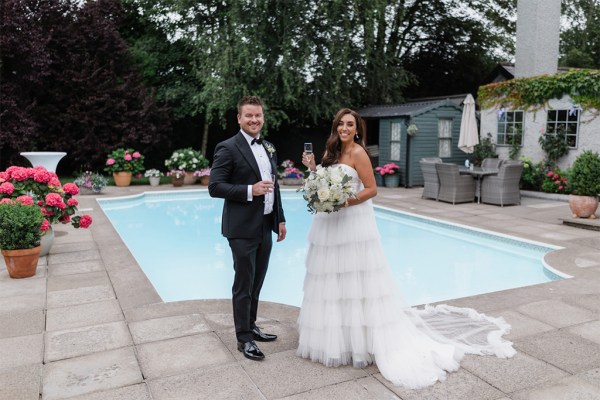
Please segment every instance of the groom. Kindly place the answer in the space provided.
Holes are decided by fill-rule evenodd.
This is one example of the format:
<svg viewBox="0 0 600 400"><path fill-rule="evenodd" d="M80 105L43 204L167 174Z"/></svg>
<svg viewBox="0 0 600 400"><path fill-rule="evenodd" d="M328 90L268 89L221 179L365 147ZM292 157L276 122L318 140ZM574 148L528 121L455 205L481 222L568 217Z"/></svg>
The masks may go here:
<svg viewBox="0 0 600 400"><path fill-rule="evenodd" d="M231 138L216 145L210 177L209 190L211 197L225 198L222 217L222 233L228 240L232 252L235 275L232 290L233 312L238 348L246 358L253 360L261 360L265 357L254 341L274 341L278 336L262 332L256 325L257 311L260 291L267 271L272 244L272 231L278 235L278 242L284 240L286 235L285 219L282 207L278 184L274 180L277 164L275 150L272 144L260 138L260 132L264 124L263 105L261 99L255 96L245 96L237 104L240 131Z"/></svg>

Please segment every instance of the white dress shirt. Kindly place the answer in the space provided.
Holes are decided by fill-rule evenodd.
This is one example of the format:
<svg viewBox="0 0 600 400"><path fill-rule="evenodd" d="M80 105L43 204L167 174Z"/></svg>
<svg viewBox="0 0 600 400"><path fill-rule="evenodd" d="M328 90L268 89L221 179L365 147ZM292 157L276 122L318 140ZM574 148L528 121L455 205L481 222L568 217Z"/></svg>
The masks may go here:
<svg viewBox="0 0 600 400"><path fill-rule="evenodd" d="M256 143L252 145L251 143L254 138L241 130L251 149L259 167L262 181L272 181L272 169L270 159L263 145ZM264 213L265 215L269 214L273 211L274 193L272 190L270 193L265 194L265 202ZM248 201L252 201L253 198L252 193L252 185L248 185ZM257 138L260 138L260 134Z"/></svg>

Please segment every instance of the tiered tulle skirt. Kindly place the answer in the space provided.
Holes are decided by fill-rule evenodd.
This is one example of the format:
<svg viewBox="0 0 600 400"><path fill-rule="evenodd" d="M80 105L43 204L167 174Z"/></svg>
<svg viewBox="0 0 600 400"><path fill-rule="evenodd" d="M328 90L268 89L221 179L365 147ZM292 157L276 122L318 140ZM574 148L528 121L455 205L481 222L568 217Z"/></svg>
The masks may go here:
<svg viewBox="0 0 600 400"><path fill-rule="evenodd" d="M445 379L446 371L457 370L464 353L494 354L500 357L510 357L515 353L511 343L500 338L510 328L501 318L493 319L469 309L462 309L446 306L428 307L422 310L407 307L402 299L384 255L375 221L371 201L330 214L316 214L309 235L309 248L306 261L306 275L304 285L304 298L298 321L299 335L298 355L332 367L351 364L359 369L375 362L383 376L395 384L411 388L421 388Z"/></svg>

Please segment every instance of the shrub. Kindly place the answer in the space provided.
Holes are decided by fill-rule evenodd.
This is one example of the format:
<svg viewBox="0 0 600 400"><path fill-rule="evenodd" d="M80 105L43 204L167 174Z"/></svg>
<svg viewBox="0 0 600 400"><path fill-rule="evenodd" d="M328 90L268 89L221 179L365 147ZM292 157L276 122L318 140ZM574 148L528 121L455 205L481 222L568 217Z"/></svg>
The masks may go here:
<svg viewBox="0 0 600 400"><path fill-rule="evenodd" d="M44 216L40 208L34 205L26 205L16 201L5 199L6 201L0 204L0 248L4 250L30 249L39 246L42 233L41 227L44 220Z"/></svg>
<svg viewBox="0 0 600 400"><path fill-rule="evenodd" d="M543 164L541 161L536 164L534 164L530 158L522 156L518 159L523 162L523 172L521 178L520 185L522 189L526 190L541 191L542 184L547 176L544 171Z"/></svg>
<svg viewBox="0 0 600 400"><path fill-rule="evenodd" d="M566 177L566 173L557 168L553 170L547 172L544 180L542 184L542 191L549 193L555 193L568 194L570 190L568 181Z"/></svg>
<svg viewBox="0 0 600 400"><path fill-rule="evenodd" d="M573 194L584 196L598 196L600 193L600 157L599 153L590 151L584 151L575 160L569 172L569 178Z"/></svg>
<svg viewBox="0 0 600 400"><path fill-rule="evenodd" d="M481 166L482 161L486 158L498 158L496 151L496 147L492 140L492 135L488 132L486 137L481 140L479 144L475 145L473 154L475 166Z"/></svg>

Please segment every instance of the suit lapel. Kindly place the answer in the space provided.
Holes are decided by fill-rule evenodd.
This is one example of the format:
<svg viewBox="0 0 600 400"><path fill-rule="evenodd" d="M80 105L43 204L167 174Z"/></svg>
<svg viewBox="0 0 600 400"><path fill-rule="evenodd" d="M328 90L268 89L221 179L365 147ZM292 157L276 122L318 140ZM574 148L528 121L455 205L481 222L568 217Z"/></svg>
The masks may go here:
<svg viewBox="0 0 600 400"><path fill-rule="evenodd" d="M259 167L252 151L248 143L242 133L238 132L236 139L236 145L238 149L243 157L251 167L259 181L262 180Z"/></svg>
<svg viewBox="0 0 600 400"><path fill-rule="evenodd" d="M263 142L263 147L265 148L265 152L266 152L269 159L270 164L272 169L272 174L278 175L277 174L277 166L275 163L275 159L272 154L271 154L267 148L267 146L274 146L270 143L265 140Z"/></svg>

